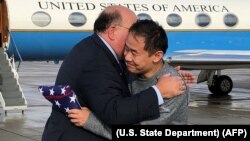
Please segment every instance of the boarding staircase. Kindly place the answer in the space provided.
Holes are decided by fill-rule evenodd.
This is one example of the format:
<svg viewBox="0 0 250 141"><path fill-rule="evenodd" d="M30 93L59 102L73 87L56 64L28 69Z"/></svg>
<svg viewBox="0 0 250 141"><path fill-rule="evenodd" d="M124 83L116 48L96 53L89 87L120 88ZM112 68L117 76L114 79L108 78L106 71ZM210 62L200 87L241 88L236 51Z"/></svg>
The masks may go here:
<svg viewBox="0 0 250 141"><path fill-rule="evenodd" d="M5 115L7 115L7 111L10 110L22 110L22 115L24 112L24 111L27 107L27 102L25 97L20 86L18 79L18 75L14 64L15 62L10 60L4 48L0 47L0 102L2 107L5 112Z"/></svg>

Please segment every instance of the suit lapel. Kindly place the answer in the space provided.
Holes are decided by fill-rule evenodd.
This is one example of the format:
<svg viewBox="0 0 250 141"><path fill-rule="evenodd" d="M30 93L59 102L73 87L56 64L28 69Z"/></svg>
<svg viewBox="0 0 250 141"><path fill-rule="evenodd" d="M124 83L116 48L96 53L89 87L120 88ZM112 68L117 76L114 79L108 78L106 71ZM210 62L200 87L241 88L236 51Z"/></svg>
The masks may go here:
<svg viewBox="0 0 250 141"><path fill-rule="evenodd" d="M103 42L100 38L95 32L92 36L92 38L105 53L114 67L115 67L120 74L122 74L122 70L120 66L114 56L108 48Z"/></svg>
<svg viewBox="0 0 250 141"><path fill-rule="evenodd" d="M110 61L111 63L117 71L124 83L124 90L123 94L128 95L130 94L128 87L127 88L128 83L127 78L128 74L127 71L128 73L126 66L122 70L120 63L119 65L115 57L114 56L105 44L100 38L97 34L93 34L92 37L93 41L98 44L98 45L104 52L107 56L107 57ZM122 83L121 85L123 85Z"/></svg>

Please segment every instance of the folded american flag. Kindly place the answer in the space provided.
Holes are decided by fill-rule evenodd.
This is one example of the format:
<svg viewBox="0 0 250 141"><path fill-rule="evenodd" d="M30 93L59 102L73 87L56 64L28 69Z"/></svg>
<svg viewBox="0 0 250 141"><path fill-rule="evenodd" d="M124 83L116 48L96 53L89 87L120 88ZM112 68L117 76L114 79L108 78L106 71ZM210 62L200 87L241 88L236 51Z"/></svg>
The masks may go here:
<svg viewBox="0 0 250 141"><path fill-rule="evenodd" d="M58 110L66 114L67 114L67 111L71 109L81 109L81 107L77 99L77 97L75 93L71 89L69 85L65 86L61 85L54 85L50 86L42 85L38 87L40 92L41 92L44 97L54 105L55 108L56 106Z"/></svg>

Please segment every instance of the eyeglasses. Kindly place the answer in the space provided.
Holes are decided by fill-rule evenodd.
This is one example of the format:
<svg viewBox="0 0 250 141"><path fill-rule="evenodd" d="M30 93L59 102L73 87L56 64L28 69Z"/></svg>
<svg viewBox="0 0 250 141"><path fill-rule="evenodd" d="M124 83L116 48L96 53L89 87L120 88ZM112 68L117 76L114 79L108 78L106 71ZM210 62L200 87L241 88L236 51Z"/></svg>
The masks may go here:
<svg viewBox="0 0 250 141"><path fill-rule="evenodd" d="M118 25L116 26L122 27L126 29L130 29L129 28L124 26Z"/></svg>
<svg viewBox="0 0 250 141"><path fill-rule="evenodd" d="M116 25L114 26L118 26L123 28L128 29L130 28L120 25Z"/></svg>

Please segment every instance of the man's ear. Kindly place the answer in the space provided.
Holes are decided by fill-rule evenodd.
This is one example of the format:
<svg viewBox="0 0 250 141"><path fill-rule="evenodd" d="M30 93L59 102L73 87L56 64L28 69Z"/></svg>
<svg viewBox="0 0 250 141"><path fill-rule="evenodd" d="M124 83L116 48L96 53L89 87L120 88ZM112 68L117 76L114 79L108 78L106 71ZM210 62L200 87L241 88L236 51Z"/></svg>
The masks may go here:
<svg viewBox="0 0 250 141"><path fill-rule="evenodd" d="M154 56L153 62L157 63L158 62L162 60L164 54L163 51L156 51L158 52L154 53L153 57Z"/></svg>
<svg viewBox="0 0 250 141"><path fill-rule="evenodd" d="M110 40L114 40L115 38L115 32L116 28L112 26L110 27L109 27L107 31L108 35L108 37Z"/></svg>

